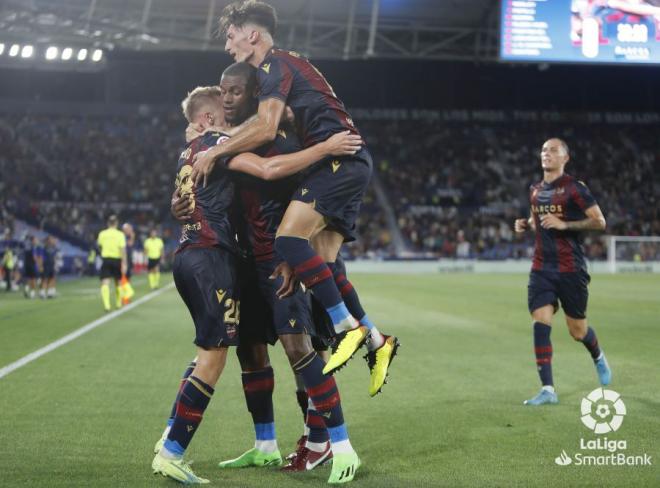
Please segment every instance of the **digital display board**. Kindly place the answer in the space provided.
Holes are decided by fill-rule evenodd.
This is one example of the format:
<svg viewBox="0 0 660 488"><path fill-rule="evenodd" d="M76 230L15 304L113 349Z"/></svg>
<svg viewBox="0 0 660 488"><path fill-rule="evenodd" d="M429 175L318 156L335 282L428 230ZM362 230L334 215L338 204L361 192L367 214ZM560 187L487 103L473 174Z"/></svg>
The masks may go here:
<svg viewBox="0 0 660 488"><path fill-rule="evenodd" d="M502 60L517 61L602 63L635 63L660 64L660 0L501 0L501 27L500 56Z"/></svg>

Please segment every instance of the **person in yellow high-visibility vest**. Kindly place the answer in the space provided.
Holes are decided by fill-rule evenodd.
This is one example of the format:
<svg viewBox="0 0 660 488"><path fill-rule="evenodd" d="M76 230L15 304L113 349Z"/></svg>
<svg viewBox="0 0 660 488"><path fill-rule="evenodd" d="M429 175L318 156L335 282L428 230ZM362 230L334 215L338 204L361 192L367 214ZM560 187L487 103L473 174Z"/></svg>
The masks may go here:
<svg viewBox="0 0 660 488"><path fill-rule="evenodd" d="M11 293L12 289L12 276L14 269L15 264L15 260L13 252L11 248L7 247L4 252L2 261L2 265L4 272L4 279L6 283L6 291Z"/></svg>
<svg viewBox="0 0 660 488"><path fill-rule="evenodd" d="M100 253L103 261L100 272L101 286L101 293L104 309L109 312L111 308L110 301L110 279L114 280L116 295L116 307L121 308L121 300L120 281L123 275L126 271L126 241L124 233L117 228L118 224L118 219L116 215L111 215L108 220L108 228L100 232L97 239L97 243L100 249Z"/></svg>
<svg viewBox="0 0 660 488"><path fill-rule="evenodd" d="M163 256L164 244L161 238L158 237L156 229L152 229L150 232L150 236L144 242L143 246L145 254L148 259L148 279L151 290L159 287L160 283L160 265Z"/></svg>

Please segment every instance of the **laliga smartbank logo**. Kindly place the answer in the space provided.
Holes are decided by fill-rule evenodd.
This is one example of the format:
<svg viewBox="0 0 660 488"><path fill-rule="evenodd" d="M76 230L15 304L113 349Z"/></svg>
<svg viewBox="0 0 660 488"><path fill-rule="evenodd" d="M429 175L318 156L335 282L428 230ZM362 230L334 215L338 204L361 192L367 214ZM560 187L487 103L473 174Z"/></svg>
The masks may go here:
<svg viewBox="0 0 660 488"><path fill-rule="evenodd" d="M646 453L634 455L628 453L628 442L624 439L611 439L601 435L615 432L619 430L627 413L626 407L619 393L612 390L597 388L581 400L581 422L598 437L590 439L580 438L579 451L570 456L564 449L554 461L557 465L564 466L572 465L577 466L652 466L652 457Z"/></svg>

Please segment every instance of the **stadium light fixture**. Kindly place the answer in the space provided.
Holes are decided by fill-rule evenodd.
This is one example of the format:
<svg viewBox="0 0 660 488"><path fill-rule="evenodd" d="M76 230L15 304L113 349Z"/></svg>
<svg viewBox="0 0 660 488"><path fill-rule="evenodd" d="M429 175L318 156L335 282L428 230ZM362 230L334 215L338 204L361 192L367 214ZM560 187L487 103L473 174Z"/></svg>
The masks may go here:
<svg viewBox="0 0 660 488"><path fill-rule="evenodd" d="M17 44L13 44L9 50L9 53L8 53L10 57L15 57L19 54L20 48L21 47Z"/></svg>
<svg viewBox="0 0 660 488"><path fill-rule="evenodd" d="M95 49L92 55L92 61L94 62L100 62L103 56L103 51L100 49Z"/></svg>
<svg viewBox="0 0 660 488"><path fill-rule="evenodd" d="M4 43L0 43L0 55L2 55L4 53L5 47Z"/></svg>
<svg viewBox="0 0 660 488"><path fill-rule="evenodd" d="M34 47L31 45L24 45L21 51L21 57L24 58L29 58L33 56L34 52Z"/></svg>
<svg viewBox="0 0 660 488"><path fill-rule="evenodd" d="M59 49L55 46L52 46L48 47L45 54L45 58L48 60L54 60L58 57L59 51Z"/></svg>
<svg viewBox="0 0 660 488"><path fill-rule="evenodd" d="M77 57L78 61L83 61L87 58L88 52L88 50L84 48L78 51Z"/></svg>
<svg viewBox="0 0 660 488"><path fill-rule="evenodd" d="M64 48L61 55L61 59L65 61L70 60L73 54L73 49L69 47L65 47L67 48Z"/></svg>

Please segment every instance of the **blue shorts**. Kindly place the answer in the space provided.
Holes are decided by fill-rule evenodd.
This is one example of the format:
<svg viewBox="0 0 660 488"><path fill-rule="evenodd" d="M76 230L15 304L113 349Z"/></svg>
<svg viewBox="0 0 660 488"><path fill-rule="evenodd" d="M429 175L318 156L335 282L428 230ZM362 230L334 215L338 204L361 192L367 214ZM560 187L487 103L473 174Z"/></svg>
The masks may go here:
<svg viewBox="0 0 660 488"><path fill-rule="evenodd" d="M354 241L356 237L355 232L356 222L362 200L367 189L371 177L373 163L368 149L364 148L354 155L335 158L329 158L313 166L293 195L291 199L313 204L314 208L327 219L328 229L338 231L344 238L345 242Z"/></svg>
<svg viewBox="0 0 660 488"><path fill-rule="evenodd" d="M241 340L245 343L265 343L274 344L278 336L288 334L304 334L315 336L315 330L311 317L309 296L299 286L292 296L280 299L275 295L282 282L282 277L275 280L268 279L280 261L276 259L256 262L251 259L245 259L240 265L242 314L241 319Z"/></svg>
<svg viewBox="0 0 660 488"><path fill-rule="evenodd" d="M586 271L572 272L566 272L532 271L529 276L528 289L528 306L530 314L537 309L547 305L553 305L556 313L560 303L566 315L571 318L580 319L586 318L586 314L588 298L588 286L591 278Z"/></svg>
<svg viewBox="0 0 660 488"><path fill-rule="evenodd" d="M179 293L188 308L194 323L196 333L194 343L203 348L238 345L239 337L240 302L238 300L238 288L236 284L236 275L235 256L225 249L215 247L211 248L187 248L175 254L173 269L174 282Z"/></svg>

